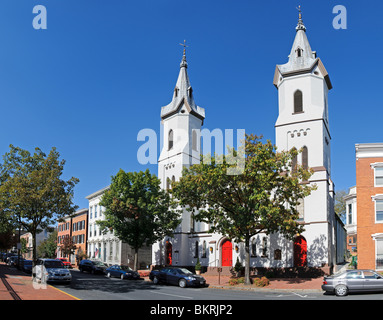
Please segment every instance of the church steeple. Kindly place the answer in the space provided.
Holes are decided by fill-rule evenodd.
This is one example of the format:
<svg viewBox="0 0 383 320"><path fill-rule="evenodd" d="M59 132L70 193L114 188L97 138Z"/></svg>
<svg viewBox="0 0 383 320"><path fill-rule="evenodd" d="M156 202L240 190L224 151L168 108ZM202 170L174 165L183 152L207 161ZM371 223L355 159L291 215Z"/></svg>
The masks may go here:
<svg viewBox="0 0 383 320"><path fill-rule="evenodd" d="M174 89L172 101L166 106L162 107L161 112L161 118L164 119L176 113L181 109L184 104L189 112L202 120L205 118L205 113L204 109L197 106L194 100L194 96L193 91L187 71L188 65L186 58L186 41L184 41L184 44L180 44L184 47L183 52L183 56L180 65L180 69L177 81Z"/></svg>
<svg viewBox="0 0 383 320"><path fill-rule="evenodd" d="M299 14L298 23L296 27L296 33L294 41L290 52L289 59L288 63L278 66L282 73L295 71L310 68L316 60L316 53L312 51L311 47L306 34L306 28L303 23L301 10L299 5Z"/></svg>
<svg viewBox="0 0 383 320"><path fill-rule="evenodd" d="M284 64L276 66L274 77L274 84L277 88L281 80L297 74L312 73L317 66L320 70L320 72L325 79L329 90L333 87L330 81L329 76L321 60L317 56L316 51L312 51L306 32L306 27L303 23L301 8L299 5L298 9L299 13L298 18L298 23L296 27L296 32L293 44L288 58L288 62Z"/></svg>

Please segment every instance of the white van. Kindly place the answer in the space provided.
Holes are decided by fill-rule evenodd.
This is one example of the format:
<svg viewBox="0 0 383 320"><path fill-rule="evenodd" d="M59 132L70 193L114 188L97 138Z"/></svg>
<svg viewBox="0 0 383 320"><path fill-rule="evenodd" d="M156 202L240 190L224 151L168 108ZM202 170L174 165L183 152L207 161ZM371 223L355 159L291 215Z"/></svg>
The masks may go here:
<svg viewBox="0 0 383 320"><path fill-rule="evenodd" d="M43 283L51 282L55 281L56 282L65 282L70 283L72 278L70 271L68 270L60 260L52 259L38 259L34 270L35 276L37 280Z"/></svg>

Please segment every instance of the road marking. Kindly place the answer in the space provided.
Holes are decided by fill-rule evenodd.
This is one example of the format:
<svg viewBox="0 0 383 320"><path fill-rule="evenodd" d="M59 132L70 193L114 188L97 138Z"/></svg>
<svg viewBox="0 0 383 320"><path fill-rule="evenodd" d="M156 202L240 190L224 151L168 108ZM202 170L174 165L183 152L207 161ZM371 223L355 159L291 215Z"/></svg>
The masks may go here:
<svg viewBox="0 0 383 320"><path fill-rule="evenodd" d="M69 296L77 300L81 300L81 299L74 296L70 294L68 294L68 293L61 290L51 285L49 286Z"/></svg>
<svg viewBox="0 0 383 320"><path fill-rule="evenodd" d="M162 293L155 291L149 291L152 293L166 295L170 296L179 297L187 299L195 299L192 297L190 297L178 295L163 293Z"/></svg>
<svg viewBox="0 0 383 320"><path fill-rule="evenodd" d="M305 295L302 295L294 292L290 292L286 294L280 294L276 296L273 296L269 295L269 297L277 297L277 298L290 296L295 295L296 295L302 298L306 298L309 296Z"/></svg>

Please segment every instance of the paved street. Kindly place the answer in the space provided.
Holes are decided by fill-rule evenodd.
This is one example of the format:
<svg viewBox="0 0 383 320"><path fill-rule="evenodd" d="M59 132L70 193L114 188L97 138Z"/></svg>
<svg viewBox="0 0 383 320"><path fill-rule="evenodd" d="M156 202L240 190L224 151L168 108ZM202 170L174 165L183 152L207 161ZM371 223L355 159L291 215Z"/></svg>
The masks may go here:
<svg viewBox="0 0 383 320"><path fill-rule="evenodd" d="M121 280L117 278L108 278L103 275L94 275L86 273L80 273L77 269L71 270L73 279L71 285L59 284L53 284L56 288L82 300L166 300L171 301L178 300L182 301L205 300L304 300L308 301L325 300L383 300L383 293L375 293L353 294L341 298L334 295L328 295L321 292L312 292L303 290L299 291L277 290L259 290L255 291L211 288L189 288L183 289L176 286L160 285L155 285L150 282L142 280Z"/></svg>

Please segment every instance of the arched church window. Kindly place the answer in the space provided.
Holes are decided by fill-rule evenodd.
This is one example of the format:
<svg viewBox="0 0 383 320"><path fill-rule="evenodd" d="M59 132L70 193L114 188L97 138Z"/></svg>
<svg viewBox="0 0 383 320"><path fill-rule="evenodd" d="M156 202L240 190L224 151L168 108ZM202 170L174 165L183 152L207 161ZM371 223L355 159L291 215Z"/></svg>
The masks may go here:
<svg viewBox="0 0 383 320"><path fill-rule="evenodd" d="M256 253L256 240L257 239L253 238L251 244L251 255L252 257L256 257L257 256Z"/></svg>
<svg viewBox="0 0 383 320"><path fill-rule="evenodd" d="M192 133L192 149L196 151L197 151L197 134L196 130L193 130Z"/></svg>
<svg viewBox="0 0 383 320"><path fill-rule="evenodd" d="M206 251L207 253L206 246L206 242L204 239L202 249L202 258L206 258Z"/></svg>
<svg viewBox="0 0 383 320"><path fill-rule="evenodd" d="M298 90L294 92L294 113L298 113L303 112L303 98L302 91Z"/></svg>
<svg viewBox="0 0 383 320"><path fill-rule="evenodd" d="M299 198L299 203L296 207L296 208L298 215L298 221L300 221L304 220L304 200L302 197L300 200Z"/></svg>
<svg viewBox="0 0 383 320"><path fill-rule="evenodd" d="M190 215L190 232L192 233L194 232L194 228L195 222L194 215L192 212Z"/></svg>
<svg viewBox="0 0 383 320"><path fill-rule="evenodd" d="M195 247L194 258L198 258L199 250L199 244L197 240L195 243Z"/></svg>
<svg viewBox="0 0 383 320"><path fill-rule="evenodd" d="M304 169L308 169L308 150L306 146L305 145L302 149L302 165Z"/></svg>
<svg viewBox="0 0 383 320"><path fill-rule="evenodd" d="M174 92L174 96L177 97L178 97L178 95L179 89L176 87L175 86Z"/></svg>
<svg viewBox="0 0 383 320"><path fill-rule="evenodd" d="M292 173L296 173L297 171L297 153L292 159L291 167ZM296 152L296 148L295 147L291 150Z"/></svg>
<svg viewBox="0 0 383 320"><path fill-rule="evenodd" d="M170 130L168 136L168 150L171 150L173 147L173 130Z"/></svg>
<svg viewBox="0 0 383 320"><path fill-rule="evenodd" d="M268 256L267 243L268 245L267 239L266 237L263 237L262 242L262 257L266 257Z"/></svg>

